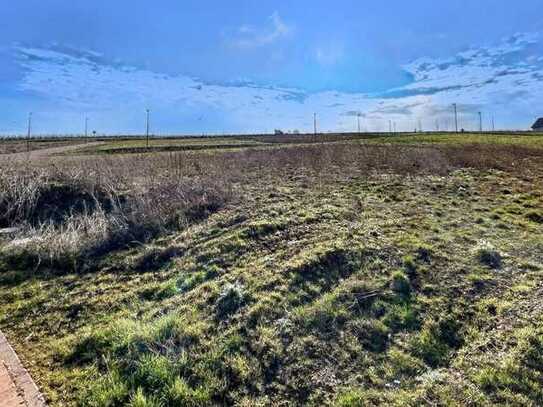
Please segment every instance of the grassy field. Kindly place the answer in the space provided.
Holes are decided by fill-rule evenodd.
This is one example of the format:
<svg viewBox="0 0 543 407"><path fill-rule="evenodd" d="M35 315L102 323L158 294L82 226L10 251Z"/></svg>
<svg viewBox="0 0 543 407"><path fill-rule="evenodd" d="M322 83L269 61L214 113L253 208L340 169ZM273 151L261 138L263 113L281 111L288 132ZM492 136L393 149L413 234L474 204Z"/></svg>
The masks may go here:
<svg viewBox="0 0 543 407"><path fill-rule="evenodd" d="M80 150L82 154L93 153L118 154L127 153L156 152L181 151L209 150L216 149L232 149L262 145L263 143L254 140L248 139L229 137L219 137L215 138L205 137L200 138L194 137L192 138L150 138L149 143L144 139L124 140L117 140L107 141L98 146Z"/></svg>
<svg viewBox="0 0 543 407"><path fill-rule="evenodd" d="M52 157L48 160L14 167L5 163L0 174L0 227L21 227L17 232L0 236L0 326L52 405L116 406L295 405L333 406L405 405L542 405L543 397L543 138L528 136L488 136L418 135L360 139L354 137L312 144L298 138L267 146L262 138L242 143L260 148L217 148L189 151ZM126 142L113 142L99 147L119 145L119 152L126 152ZM230 146L230 139L216 144Z"/></svg>
<svg viewBox="0 0 543 407"><path fill-rule="evenodd" d="M402 135L377 137L364 140L364 142L385 143L420 144L479 144L502 145L515 145L538 148L543 148L543 134L538 133L510 134L482 134L478 133L438 134L426 133L422 134L408 134Z"/></svg>
<svg viewBox="0 0 543 407"><path fill-rule="evenodd" d="M288 145L300 145L321 142L327 143L350 142L358 140L367 140L375 137L386 138L381 135L371 134L320 134L316 136L310 134L290 135L235 136L211 137L192 137L160 138L150 137L148 145L146 139L141 137L130 139L100 139L100 145L80 149L77 154L125 154L166 152L212 150L232 150L248 148L274 147Z"/></svg>
<svg viewBox="0 0 543 407"><path fill-rule="evenodd" d="M347 142L354 142L384 144L448 144L452 145L479 144L502 145L515 145L539 148L543 148L543 134L535 133L502 134L460 133L400 133L396 134L376 133L343 133L339 134L300 134L241 136L232 136L150 137L148 145L145 136L117 136L97 138L80 138L82 137L33 139L28 144L25 138L0 139L0 155L23 152L52 148L75 145L81 145L81 149L78 149L77 154L128 154L150 152L165 152L234 149L269 146L306 144L318 142L330 143ZM91 143L91 146L85 147L84 143Z"/></svg>

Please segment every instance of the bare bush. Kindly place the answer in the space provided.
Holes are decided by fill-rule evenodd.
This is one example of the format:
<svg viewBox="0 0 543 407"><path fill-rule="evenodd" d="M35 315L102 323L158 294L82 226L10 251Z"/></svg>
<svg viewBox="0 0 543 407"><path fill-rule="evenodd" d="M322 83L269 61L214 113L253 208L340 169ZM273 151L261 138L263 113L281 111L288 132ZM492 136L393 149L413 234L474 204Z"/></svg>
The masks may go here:
<svg viewBox="0 0 543 407"><path fill-rule="evenodd" d="M162 165L154 159L128 160L95 159L74 163L65 162L58 166L37 166L3 167L0 176L0 206L3 211L0 227L15 226L20 228L19 237L2 249L2 255L14 267L21 268L47 266L73 270L88 266L96 257L128 245L142 243L162 233L183 228L192 222L203 219L223 206L231 198L232 192L222 181L206 176L179 177L170 171L165 171Z"/></svg>
<svg viewBox="0 0 543 407"><path fill-rule="evenodd" d="M13 222L22 221L30 218L37 200L41 192L42 186L49 183L50 174L46 171L37 169L9 167L4 167L0 179L0 226L6 226Z"/></svg>
<svg viewBox="0 0 543 407"><path fill-rule="evenodd" d="M112 229L120 227L111 218L106 216L103 211L97 211L92 214L71 216L62 225L48 224L42 224L37 227L30 226L22 231L19 236L2 249L3 256L12 267L25 268L37 268L43 265L51 266L70 271L77 270L84 262L85 258L91 254L92 249L102 244L111 236Z"/></svg>

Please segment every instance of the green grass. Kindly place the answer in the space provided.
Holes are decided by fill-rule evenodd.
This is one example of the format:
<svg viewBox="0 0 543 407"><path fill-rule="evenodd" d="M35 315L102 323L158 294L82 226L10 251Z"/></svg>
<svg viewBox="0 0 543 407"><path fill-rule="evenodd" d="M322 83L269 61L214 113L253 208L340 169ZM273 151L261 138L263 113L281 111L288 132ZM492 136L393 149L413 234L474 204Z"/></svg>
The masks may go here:
<svg viewBox="0 0 543 407"><path fill-rule="evenodd" d="M109 140L103 139L101 144L88 147L84 147L68 154L124 154L148 152L165 152L188 151L213 150L229 150L250 147L255 147L267 144L258 141L246 138L224 137L189 137L182 138L150 137L148 145L145 138L140 137L132 139L119 139L113 138Z"/></svg>
<svg viewBox="0 0 543 407"><path fill-rule="evenodd" d="M244 198L182 231L161 236L146 244L106 255L92 273L60 273L55 269L22 276L4 264L0 266L0 328L5 332L52 405L131 406L210 405L326 405L349 406L386 405L538 405L542 404L543 352L541 325L543 321L543 226L537 215L543 210L543 167L537 163L528 172L464 169L444 174L347 174L339 168L325 177L293 168L287 175L259 174L237 186Z"/></svg>
<svg viewBox="0 0 543 407"><path fill-rule="evenodd" d="M92 154L120 154L150 152L162 152L216 150L232 150L248 148L306 144L314 142L339 143L401 144L408 145L459 145L480 144L500 146L509 145L536 148L543 148L543 133L506 133L501 134L471 133L428 133L403 133L395 135L380 133L364 133L330 134L318 135L316 140L312 135L252 136L204 137L150 137L148 146L145 137L140 136L131 138L121 137L100 138L101 144L90 147L83 146L79 149L65 153L69 155ZM58 147L75 143L82 143L82 139L76 137L72 139L60 139L56 141L52 139L32 141L31 149ZM0 152L19 152L26 151L26 143L15 140L5 140L0 145ZM98 141L93 139L89 141Z"/></svg>
<svg viewBox="0 0 543 407"><path fill-rule="evenodd" d="M290 145L298 145L312 142L314 138L309 135L294 136L286 135L279 137L222 137L212 138L208 137L198 138L151 138L148 148L145 139L125 140L112 140L100 145L82 149L67 154L118 154L152 152L194 151L207 150L211 151L234 150L249 148L266 148ZM533 148L543 148L543 135L527 133L519 134L484 134L486 133L458 133L460 134L446 133L401 134L397 135L380 134L322 135L315 142L340 143L398 144L403 145L444 145L461 146L475 144L482 144L492 146L515 146Z"/></svg>
<svg viewBox="0 0 543 407"><path fill-rule="evenodd" d="M543 147L543 134L539 133L530 134L526 133L519 135L505 133L501 134L467 133L450 134L439 133L405 134L398 135L378 137L365 140L361 142L373 143L414 144L450 144L454 145L469 144L509 145L515 145L538 148Z"/></svg>

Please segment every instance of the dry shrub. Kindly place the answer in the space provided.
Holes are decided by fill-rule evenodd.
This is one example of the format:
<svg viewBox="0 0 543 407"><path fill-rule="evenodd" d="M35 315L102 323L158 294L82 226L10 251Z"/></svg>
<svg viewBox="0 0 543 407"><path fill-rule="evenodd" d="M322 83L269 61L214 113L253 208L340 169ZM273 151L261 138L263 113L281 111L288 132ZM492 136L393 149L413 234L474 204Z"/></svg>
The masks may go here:
<svg viewBox="0 0 543 407"><path fill-rule="evenodd" d="M0 178L0 226L5 227L14 222L22 221L30 218L34 210L36 202L41 193L43 186L49 183L50 175L48 172L39 169L8 167L3 167Z"/></svg>
<svg viewBox="0 0 543 407"><path fill-rule="evenodd" d="M543 158L543 150L539 149L515 145L471 144L473 145L451 146L441 149L447 157L452 166L459 168L472 168L481 170L496 169L506 171L523 171L527 166L530 167L533 159Z"/></svg>
<svg viewBox="0 0 543 407"><path fill-rule="evenodd" d="M257 173L261 176L268 174L282 175L295 171L307 171L314 174L333 176L338 174L349 175L356 175L360 172L367 175L375 173L390 172L401 174L432 173L446 173L450 168L446 155L439 149L403 146L339 144L319 144L276 148L259 150L255 149L221 154L222 158L227 160L227 169L244 173Z"/></svg>
<svg viewBox="0 0 543 407"><path fill-rule="evenodd" d="M250 193L244 186L265 185L291 179L306 179L317 178L320 182L333 181L342 178L387 173L404 175L431 174L445 175L449 171L460 168L493 169L516 171L525 167L534 158L543 156L542 150L513 146L472 145L464 146L439 146L369 145L351 143L309 144L213 153L205 152L187 152L109 157L66 158L42 164L0 163L0 227L22 226L21 237L11 245L18 248L14 252L38 264L65 265L72 264L76 268L93 257L133 244L147 241L162 233L183 228L193 222L199 221L218 210L234 197L234 190Z"/></svg>
<svg viewBox="0 0 543 407"><path fill-rule="evenodd" d="M180 229L193 222L201 220L222 207L231 198L232 192L222 181L207 176L177 177L166 171L162 171L162 165L153 158L140 160L85 160L79 163L65 163L60 166L36 166L2 167L0 174L0 206L3 211L0 227L15 226L20 228L17 238L2 248L1 255L12 267L24 269L42 266L53 267L63 270L78 270L93 263L100 256L121 248L147 241L162 233Z"/></svg>
<svg viewBox="0 0 543 407"><path fill-rule="evenodd" d="M43 265L56 267L68 271L73 271L79 268L92 253L92 249L100 245L111 236L111 230L117 225L101 211L97 211L92 214L86 215L74 215L70 217L61 225L50 224L42 224L37 227L30 226L22 231L18 237L2 248L2 255L10 266L21 269L35 269Z"/></svg>
<svg viewBox="0 0 543 407"><path fill-rule="evenodd" d="M60 223L42 223L36 226L25 225L19 233L19 237L3 248L2 255L12 267L21 268L44 266L53 267L73 271L92 266L93 261L99 256L124 247L145 242L162 233L183 228L190 223L204 218L225 204L227 197L222 191L209 185L195 184L169 184L158 185L135 195L128 195L123 198L124 203L107 212L99 206L91 212L70 215Z"/></svg>
<svg viewBox="0 0 543 407"><path fill-rule="evenodd" d="M130 198L126 200L129 208L126 212L128 223L155 223L159 225L183 226L191 222L204 219L211 213L215 212L229 200L232 193L219 183L211 179L204 180L183 178L175 180L166 178L135 194L129 194Z"/></svg>
<svg viewBox="0 0 543 407"><path fill-rule="evenodd" d="M111 194L99 185L83 171L61 170L56 167L43 168L24 165L0 166L0 227L23 223L35 225L53 222L57 223L74 214L87 212L99 207L110 209L111 205L110 200Z"/></svg>

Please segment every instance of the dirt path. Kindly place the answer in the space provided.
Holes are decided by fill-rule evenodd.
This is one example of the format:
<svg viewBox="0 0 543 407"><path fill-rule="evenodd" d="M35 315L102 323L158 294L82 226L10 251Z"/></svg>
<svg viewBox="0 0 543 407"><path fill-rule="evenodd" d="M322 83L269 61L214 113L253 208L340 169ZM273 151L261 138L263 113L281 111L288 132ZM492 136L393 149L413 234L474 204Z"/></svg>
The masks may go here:
<svg viewBox="0 0 543 407"><path fill-rule="evenodd" d="M85 147L95 146L100 145L105 143L103 142L93 142L89 143L82 143L42 149L39 149L28 152L24 152L5 154L0 154L0 160L18 161L25 160L39 160L46 159L54 155L76 150Z"/></svg>
<svg viewBox="0 0 543 407"><path fill-rule="evenodd" d="M7 341L7 340L0 330L0 407L46 407L43 397L27 371L22 365L16 354Z"/></svg>

